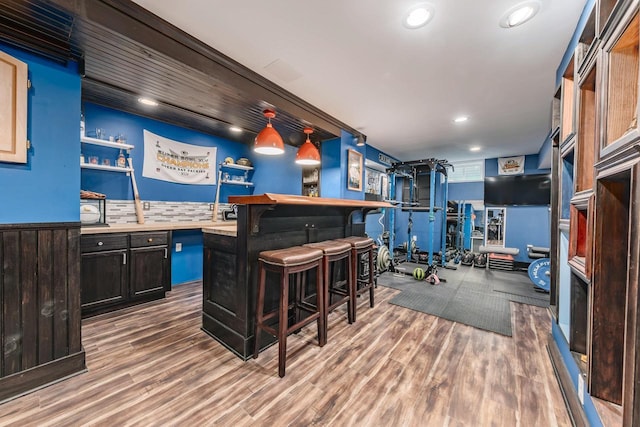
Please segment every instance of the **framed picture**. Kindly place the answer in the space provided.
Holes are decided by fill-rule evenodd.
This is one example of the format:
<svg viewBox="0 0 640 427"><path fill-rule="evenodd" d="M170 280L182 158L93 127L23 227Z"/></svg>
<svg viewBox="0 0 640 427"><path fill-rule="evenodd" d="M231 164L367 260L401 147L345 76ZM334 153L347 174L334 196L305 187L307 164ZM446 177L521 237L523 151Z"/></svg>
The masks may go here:
<svg viewBox="0 0 640 427"><path fill-rule="evenodd" d="M362 154L354 150L348 149L348 170L347 185L347 189L357 191L362 191L362 184L363 162Z"/></svg>

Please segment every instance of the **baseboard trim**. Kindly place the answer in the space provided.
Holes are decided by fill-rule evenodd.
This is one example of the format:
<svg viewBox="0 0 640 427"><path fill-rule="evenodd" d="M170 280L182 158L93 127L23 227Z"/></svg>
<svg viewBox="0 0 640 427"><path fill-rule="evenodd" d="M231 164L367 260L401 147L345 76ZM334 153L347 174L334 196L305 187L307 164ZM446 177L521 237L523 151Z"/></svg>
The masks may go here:
<svg viewBox="0 0 640 427"><path fill-rule="evenodd" d="M559 350L551 334L549 334L547 347L547 351L549 355L553 369L561 391L565 405L569 413L573 426L578 427L588 427L591 425L588 421L572 382L569 373L565 367Z"/></svg>
<svg viewBox="0 0 640 427"><path fill-rule="evenodd" d="M85 356L85 351L76 353L27 370L16 373L6 377L0 378L0 404L56 383L86 371Z"/></svg>

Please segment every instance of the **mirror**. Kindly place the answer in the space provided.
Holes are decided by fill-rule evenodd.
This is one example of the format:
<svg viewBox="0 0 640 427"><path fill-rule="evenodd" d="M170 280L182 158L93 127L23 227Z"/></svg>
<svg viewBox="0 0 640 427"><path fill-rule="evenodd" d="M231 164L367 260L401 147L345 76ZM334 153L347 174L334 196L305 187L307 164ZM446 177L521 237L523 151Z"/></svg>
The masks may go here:
<svg viewBox="0 0 640 427"><path fill-rule="evenodd" d="M485 213L485 245L505 247L505 242L506 212L506 208L486 208Z"/></svg>

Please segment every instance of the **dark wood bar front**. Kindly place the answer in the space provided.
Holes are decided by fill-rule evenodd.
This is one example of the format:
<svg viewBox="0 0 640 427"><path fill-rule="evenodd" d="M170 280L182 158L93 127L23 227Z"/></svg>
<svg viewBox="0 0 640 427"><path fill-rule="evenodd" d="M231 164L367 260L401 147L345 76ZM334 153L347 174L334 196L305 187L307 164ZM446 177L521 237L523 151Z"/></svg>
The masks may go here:
<svg viewBox="0 0 640 427"><path fill-rule="evenodd" d="M239 205L236 233L230 226L204 228L204 246L202 328L209 334L244 360L252 356L253 348L255 312L258 272L258 254L263 250L279 249L309 243L355 235L363 237L365 230L364 218L370 210L392 206L385 202L309 197L266 193L262 195L229 197L229 202ZM264 299L268 306L276 307L278 296L268 292ZM263 347L273 342L272 337L263 335Z"/></svg>

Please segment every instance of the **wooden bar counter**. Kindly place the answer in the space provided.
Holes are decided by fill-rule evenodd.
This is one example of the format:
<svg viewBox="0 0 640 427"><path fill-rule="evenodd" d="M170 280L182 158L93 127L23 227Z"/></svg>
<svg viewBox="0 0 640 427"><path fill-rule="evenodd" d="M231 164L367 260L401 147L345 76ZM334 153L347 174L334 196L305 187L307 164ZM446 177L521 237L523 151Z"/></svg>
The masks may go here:
<svg viewBox="0 0 640 427"><path fill-rule="evenodd" d="M264 250L279 249L308 243L354 235L363 236L365 227L364 219L370 210L392 206L385 202L310 197L267 193L262 195L229 197L229 203L238 204L238 214L236 235L218 227L203 228L204 236L203 297L202 329L244 360L251 358L253 346L255 301L257 286L257 266L258 254ZM276 307L278 296L268 291L265 300L267 306ZM263 347L269 345L271 337L264 336Z"/></svg>

